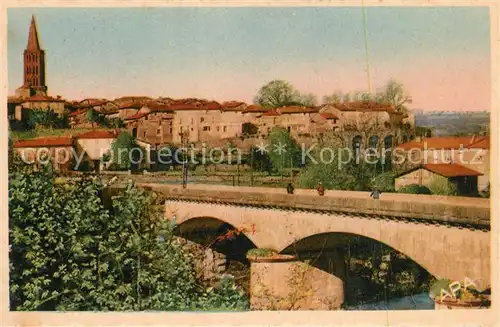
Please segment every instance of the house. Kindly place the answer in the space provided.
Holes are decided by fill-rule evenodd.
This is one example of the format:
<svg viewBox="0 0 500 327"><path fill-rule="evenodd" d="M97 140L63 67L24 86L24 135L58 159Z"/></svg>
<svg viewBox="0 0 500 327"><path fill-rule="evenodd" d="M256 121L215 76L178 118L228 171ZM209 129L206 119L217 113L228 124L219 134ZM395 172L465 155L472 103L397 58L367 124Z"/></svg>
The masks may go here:
<svg viewBox="0 0 500 327"><path fill-rule="evenodd" d="M478 177L482 175L481 173L456 163L442 163L438 164L426 164L420 165L395 177L395 188L396 192L401 187L414 184L428 187L436 180L445 179L456 185L458 195L468 195L477 194L478 190Z"/></svg>
<svg viewBox="0 0 500 327"><path fill-rule="evenodd" d="M71 136L59 136L55 137L45 137L30 139L19 140L15 142L13 146L15 151L18 153L23 161L28 164L34 164L38 170L42 164L52 163L55 170L60 171L67 171L72 170L74 159L74 152L73 148L74 140Z"/></svg>
<svg viewBox="0 0 500 327"><path fill-rule="evenodd" d="M74 144L76 154L78 159L75 166L75 170L92 171L90 170L99 171L106 169L103 157L105 154L110 153L112 143L117 137L119 133L118 130L94 130L74 136L76 141Z"/></svg>
<svg viewBox="0 0 500 327"><path fill-rule="evenodd" d="M477 188L480 192L487 188L490 180L490 144L489 137L481 136L467 136L463 137L440 137L418 138L412 141L399 145L396 150L405 161L401 164L404 167L412 167L423 164L458 164L480 173L477 179Z"/></svg>

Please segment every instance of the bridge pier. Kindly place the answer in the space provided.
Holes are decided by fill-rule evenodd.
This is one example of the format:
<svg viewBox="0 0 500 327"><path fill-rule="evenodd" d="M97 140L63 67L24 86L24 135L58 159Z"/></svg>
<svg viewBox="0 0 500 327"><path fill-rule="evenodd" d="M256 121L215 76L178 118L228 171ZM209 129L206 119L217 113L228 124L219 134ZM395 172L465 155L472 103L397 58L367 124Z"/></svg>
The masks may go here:
<svg viewBox="0 0 500 327"><path fill-rule="evenodd" d="M269 257L248 257L251 265L250 272L250 301L252 310L339 310L344 300L344 285L343 280L318 268L298 260L296 256L279 254Z"/></svg>

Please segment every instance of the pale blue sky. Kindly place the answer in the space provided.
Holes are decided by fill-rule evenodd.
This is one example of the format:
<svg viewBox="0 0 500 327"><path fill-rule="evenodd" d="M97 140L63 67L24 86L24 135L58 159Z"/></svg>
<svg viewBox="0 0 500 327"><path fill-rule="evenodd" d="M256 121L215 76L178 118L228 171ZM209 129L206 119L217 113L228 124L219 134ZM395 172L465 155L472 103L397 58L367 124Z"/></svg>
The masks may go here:
<svg viewBox="0 0 500 327"><path fill-rule="evenodd" d="M31 15L35 13L42 47L46 50L49 93L71 99L82 99L86 97L103 97L112 98L124 95L141 95L183 97L201 97L210 99L250 101L260 86L273 79L286 79L302 91L315 93L319 98L338 89L346 91L367 89L362 14L362 7L280 8L164 8L13 8L8 10L8 70L9 95L22 83L22 52L26 46ZM368 39L373 87L381 86L390 76L404 83L414 100L414 107L454 110L490 110L490 56L489 9L485 7L433 7L421 8L367 7Z"/></svg>

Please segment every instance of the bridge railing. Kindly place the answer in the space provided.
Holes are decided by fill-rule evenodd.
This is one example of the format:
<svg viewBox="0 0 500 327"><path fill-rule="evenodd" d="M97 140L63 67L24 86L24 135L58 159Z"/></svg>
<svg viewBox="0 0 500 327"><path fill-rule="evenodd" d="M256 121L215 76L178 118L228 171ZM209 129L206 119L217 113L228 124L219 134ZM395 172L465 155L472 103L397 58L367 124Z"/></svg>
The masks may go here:
<svg viewBox="0 0 500 327"><path fill-rule="evenodd" d="M286 190L273 188L237 187L214 185L191 184L184 188L179 185L151 184L137 184L152 190L160 194L166 199L205 202L215 204L247 205L252 206L281 208L287 210L303 210L335 212L355 215L384 216L391 218L402 218L487 227L490 225L490 210L489 199L477 198L454 197L383 193L379 200L372 199L369 192L337 191L327 191L324 196L320 196L313 190L296 189L293 195L287 194Z"/></svg>

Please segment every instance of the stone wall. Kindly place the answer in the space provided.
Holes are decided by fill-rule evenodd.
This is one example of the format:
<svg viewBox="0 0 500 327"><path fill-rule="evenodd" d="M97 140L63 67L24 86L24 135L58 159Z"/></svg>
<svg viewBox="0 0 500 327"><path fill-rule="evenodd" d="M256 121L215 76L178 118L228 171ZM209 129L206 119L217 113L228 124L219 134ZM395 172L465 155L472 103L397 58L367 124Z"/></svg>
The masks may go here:
<svg viewBox="0 0 500 327"><path fill-rule="evenodd" d="M344 299L344 289L343 282L340 278L300 261L287 260L281 255L273 259L263 260L255 259L251 261L251 276L250 284L251 306L251 310L333 310L340 309Z"/></svg>
<svg viewBox="0 0 500 327"><path fill-rule="evenodd" d="M173 243L181 246L191 259L196 273L196 277L203 282L209 284L217 281L225 273L226 269L227 261L224 255L204 246L180 237L174 237Z"/></svg>

